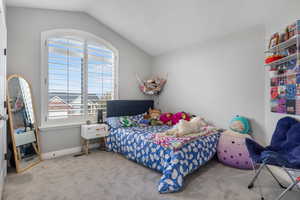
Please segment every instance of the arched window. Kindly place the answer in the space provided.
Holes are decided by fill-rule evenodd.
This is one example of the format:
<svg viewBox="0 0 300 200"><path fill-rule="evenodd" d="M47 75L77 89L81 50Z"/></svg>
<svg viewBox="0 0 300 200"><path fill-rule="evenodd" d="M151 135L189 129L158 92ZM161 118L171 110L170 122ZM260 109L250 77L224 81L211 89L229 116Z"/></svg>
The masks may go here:
<svg viewBox="0 0 300 200"><path fill-rule="evenodd" d="M42 33L42 100L42 114L43 120L42 124L77 122L82 122L86 120L95 120L96 116L97 110L101 108L105 112L107 100L117 99L117 80L118 52L111 44L89 33L76 30L50 30Z"/></svg>

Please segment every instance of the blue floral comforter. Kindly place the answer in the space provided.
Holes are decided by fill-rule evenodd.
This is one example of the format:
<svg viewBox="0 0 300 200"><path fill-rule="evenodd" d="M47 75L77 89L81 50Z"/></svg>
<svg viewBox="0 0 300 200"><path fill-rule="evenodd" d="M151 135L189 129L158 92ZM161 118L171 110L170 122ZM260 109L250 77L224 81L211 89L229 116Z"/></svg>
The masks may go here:
<svg viewBox="0 0 300 200"><path fill-rule="evenodd" d="M159 182L158 189L160 193L166 193L179 191L182 187L183 183L183 178L209 161L216 153L216 148L220 134L218 133L207 136L200 137L183 146L182 148L176 151L166 147L154 143L148 139L149 134L163 132L171 127L166 126L150 126L146 127L135 127L111 129L110 133L107 139L107 150L120 153L124 155L129 159L155 170L160 171L163 175Z"/></svg>

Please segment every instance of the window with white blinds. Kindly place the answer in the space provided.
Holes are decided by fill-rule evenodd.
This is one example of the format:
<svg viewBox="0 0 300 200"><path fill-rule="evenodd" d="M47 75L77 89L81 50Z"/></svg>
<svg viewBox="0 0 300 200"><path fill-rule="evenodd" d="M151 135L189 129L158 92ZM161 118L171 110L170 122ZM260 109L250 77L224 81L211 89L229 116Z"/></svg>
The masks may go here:
<svg viewBox="0 0 300 200"><path fill-rule="evenodd" d="M71 35L72 36L60 36L50 37L46 39L47 76L45 80L47 90L46 109L47 113L45 117L45 121L57 121L61 120L74 121L83 121L89 119L95 119L98 109L106 110L106 101L115 98L115 92L116 78L115 74L116 56L113 50L109 48L104 44L95 40L91 41L85 38Z"/></svg>

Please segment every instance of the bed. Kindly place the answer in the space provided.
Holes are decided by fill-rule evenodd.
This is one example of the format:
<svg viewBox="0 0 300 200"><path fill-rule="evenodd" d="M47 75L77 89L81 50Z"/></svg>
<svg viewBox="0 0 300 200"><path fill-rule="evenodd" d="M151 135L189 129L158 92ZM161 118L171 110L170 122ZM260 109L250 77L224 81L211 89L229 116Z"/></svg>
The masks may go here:
<svg viewBox="0 0 300 200"><path fill-rule="evenodd" d="M106 143L108 152L109 151L115 152L123 154L127 158L140 164L162 173L162 176L158 185L158 191L161 193L167 193L180 191L183 185L183 181L184 177L196 170L213 158L216 153L216 149L220 133L216 132L207 136L200 137L190 142L185 144L179 149L174 150L155 143L149 140L149 135L167 130L171 127L165 126L149 126L145 127L111 128ZM113 117L140 114L146 112L149 107L153 107L153 100L129 101L117 100L115 101L108 101L107 106L107 117Z"/></svg>

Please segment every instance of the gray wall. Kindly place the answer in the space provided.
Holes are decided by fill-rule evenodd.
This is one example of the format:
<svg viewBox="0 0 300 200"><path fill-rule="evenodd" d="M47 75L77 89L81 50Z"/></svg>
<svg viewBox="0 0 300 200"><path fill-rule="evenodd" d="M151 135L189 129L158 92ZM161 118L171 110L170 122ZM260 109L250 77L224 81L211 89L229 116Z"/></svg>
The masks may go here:
<svg viewBox="0 0 300 200"><path fill-rule="evenodd" d="M36 107L37 119L40 119L41 102L40 101L41 95L40 91L41 57L41 32L48 30L61 28L66 29L77 29L89 32L109 42L119 50L119 97L122 99L141 99L145 98L138 89L135 74L137 73L143 78L151 75L151 64L152 58L134 45L113 31L90 16L86 14L78 12L72 12L24 8L8 7L7 12L8 36L8 75L16 73L21 75L32 83L33 95ZM42 152L48 152L68 148L75 147L80 145L80 132L79 127L68 128L48 130L41 131Z"/></svg>
<svg viewBox="0 0 300 200"><path fill-rule="evenodd" d="M264 56L264 43L265 31L264 26L256 26L244 31L230 35L202 45L185 48L172 53L154 58L154 74L168 73L168 82L159 99L159 105L163 110L172 112L184 110L204 117L216 125L223 128L228 128L229 122L233 116L238 114L250 118L252 123L255 137L264 142L264 68L263 64Z"/></svg>

